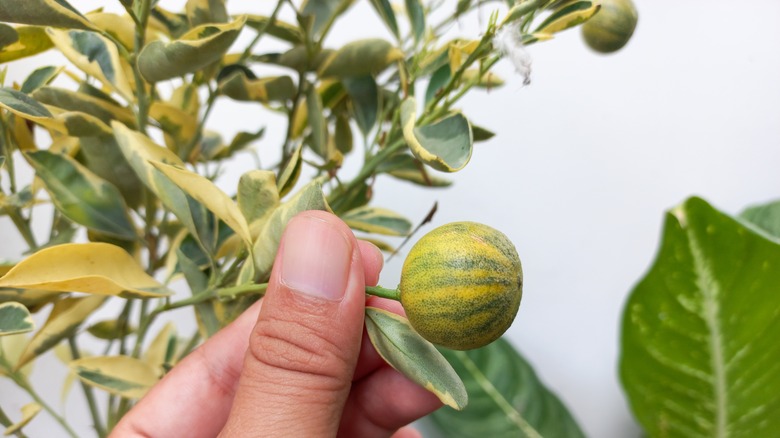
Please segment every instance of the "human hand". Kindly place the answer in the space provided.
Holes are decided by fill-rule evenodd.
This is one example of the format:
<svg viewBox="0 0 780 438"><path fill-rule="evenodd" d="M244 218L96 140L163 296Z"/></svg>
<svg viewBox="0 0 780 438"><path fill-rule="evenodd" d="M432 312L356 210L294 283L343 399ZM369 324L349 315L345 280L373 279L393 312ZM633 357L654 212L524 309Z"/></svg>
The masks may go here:
<svg viewBox="0 0 780 438"><path fill-rule="evenodd" d="M357 240L347 226L334 215L318 211L307 211L290 220L280 243L266 296L184 359L131 410L114 429L114 436L190 437L234 436L315 437L412 437L420 434L406 425L442 406L437 398L387 365L376 352L364 332L365 285L376 285L383 262L380 251L369 243ZM402 313L399 303L370 297L370 305Z"/></svg>

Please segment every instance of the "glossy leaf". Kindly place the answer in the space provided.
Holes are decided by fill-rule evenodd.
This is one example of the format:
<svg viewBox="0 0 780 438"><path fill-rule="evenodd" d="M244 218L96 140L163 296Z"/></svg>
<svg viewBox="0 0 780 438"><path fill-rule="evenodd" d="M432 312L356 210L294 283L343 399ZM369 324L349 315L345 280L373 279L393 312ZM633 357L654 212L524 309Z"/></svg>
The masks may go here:
<svg viewBox="0 0 780 438"><path fill-rule="evenodd" d="M467 119L461 113L456 113L430 125L416 126L416 101L410 97L403 102L401 108L401 121L404 137L408 144L411 151L419 160L435 169L446 172L455 172L466 166L471 157L473 142L471 127Z"/></svg>
<svg viewBox="0 0 780 438"><path fill-rule="evenodd" d="M80 292L98 295L113 295L138 298L167 296L172 293L144 271L134 258L117 246L104 243L72 243L55 246L38 251L20 262L0 279L0 287Z"/></svg>
<svg viewBox="0 0 780 438"><path fill-rule="evenodd" d="M780 353L780 318L780 244L716 209L700 198L691 198L667 214L660 249L652 267L631 293L623 315L620 362L620 376L634 414L649 436L724 437L770 437L780 430L780 407L777 403L777 395L780 390L780 368L777 364Z"/></svg>
<svg viewBox="0 0 780 438"><path fill-rule="evenodd" d="M93 230L123 239L130 240L137 238L136 230L127 214L127 208L118 189L100 178L70 157L42 150L27 153L27 158L35 170L38 177L43 181L52 201L60 212L71 220Z"/></svg>
<svg viewBox="0 0 780 438"><path fill-rule="evenodd" d="M44 28L36 26L19 26L14 29L17 35L17 41L7 46L0 49L0 63L4 63L13 61L35 55L43 52L54 46L46 33Z"/></svg>
<svg viewBox="0 0 780 438"><path fill-rule="evenodd" d="M280 202L279 192L277 187L275 174L271 171L259 170L252 170L242 175L238 183L237 204L249 224L263 217L264 215L278 206Z"/></svg>
<svg viewBox="0 0 780 438"><path fill-rule="evenodd" d="M415 41L419 42L424 39L426 27L426 15L421 0L405 0L405 4L407 13L408 14Z"/></svg>
<svg viewBox="0 0 780 438"><path fill-rule="evenodd" d="M446 405L458 410L465 408L468 402L468 395L463 383L452 367L437 349L429 342L417 334L406 319L398 315L382 309L366 307L366 328L370 339L375 349L385 361L408 378L434 394Z"/></svg>
<svg viewBox="0 0 780 438"><path fill-rule="evenodd" d="M411 230L412 226L411 222L404 217L390 210L382 208L364 206L350 211L342 215L341 219L345 221L351 228L370 233L397 236L403 236L408 235Z"/></svg>
<svg viewBox="0 0 780 438"><path fill-rule="evenodd" d="M180 38L171 42L155 41L146 45L139 55L138 66L141 73L148 82L157 82L185 75L194 72L219 60L227 51L237 37L246 20L244 16L229 23L223 24L210 24L197 27L188 32Z"/></svg>
<svg viewBox="0 0 780 438"><path fill-rule="evenodd" d="M376 123L379 111L379 90L373 77L369 76L361 76L363 77L345 78L342 82L350 98L351 107L355 120L364 136L367 136Z"/></svg>
<svg viewBox="0 0 780 438"><path fill-rule="evenodd" d="M339 77L350 77L372 75L377 75L387 68L391 63L403 58L403 52L384 39L364 39L348 43L331 55L319 70L320 77L327 77L332 76Z"/></svg>
<svg viewBox="0 0 780 438"><path fill-rule="evenodd" d="M65 0L4 0L0 5L0 21L5 22L57 27L61 28L90 30L95 27L79 12Z"/></svg>
<svg viewBox="0 0 780 438"><path fill-rule="evenodd" d="M438 410L430 417L446 436L454 438L476 438L489 437L504 438L525 437L576 438L585 436L562 402L541 382L531 367L506 340L500 339L485 347L467 351L440 350L465 382L469 397L469 405L461 412L445 409Z"/></svg>
<svg viewBox="0 0 780 438"><path fill-rule="evenodd" d="M252 246L252 240L250 236L248 225L237 204L211 181L198 174L181 167L158 162L150 162L183 191L201 203L240 236L244 239L248 246Z"/></svg>
<svg viewBox="0 0 780 438"><path fill-rule="evenodd" d="M390 0L371 0L371 3L382 20L397 39L400 37L398 26L394 10L389 1Z"/></svg>
<svg viewBox="0 0 780 438"><path fill-rule="evenodd" d="M105 297L99 296L78 297L65 298L56 302L45 324L35 334L26 346L15 366L18 369L50 349L66 338L73 335L89 315L104 303Z"/></svg>
<svg viewBox="0 0 780 438"><path fill-rule="evenodd" d="M296 94L297 88L291 78L287 76L279 76L250 79L243 71L239 70L220 81L219 88L219 92L237 101L252 101L264 103L268 103L272 101L283 101L293 98Z"/></svg>
<svg viewBox="0 0 780 438"><path fill-rule="evenodd" d="M0 304L0 336L23 333L34 330L35 326L34 322L28 309L23 305L17 302L6 302Z"/></svg>
<svg viewBox="0 0 780 438"><path fill-rule="evenodd" d="M254 244L253 250L256 273L260 278L264 278L270 273L283 232L287 224L296 214L308 210L329 210L325 196L322 190L320 181L315 179L305 186L287 201L280 205L269 214L267 219L263 223L260 233Z"/></svg>
<svg viewBox="0 0 780 438"><path fill-rule="evenodd" d="M267 24L271 17L249 14L247 16L247 26L251 27L256 30L265 29L266 33L284 41L294 44L300 44L304 42L303 32L296 26L278 19L278 18L274 20L273 24Z"/></svg>
<svg viewBox="0 0 780 438"><path fill-rule="evenodd" d="M71 369L84 383L106 391L112 394L131 399L138 399L144 396L149 389L160 379L154 368L142 360L127 356L119 356L100 356L77 359L69 364Z"/></svg>
<svg viewBox="0 0 780 438"><path fill-rule="evenodd" d="M740 214L741 218L756 226L776 239L780 239L780 200L765 204L753 206L747 209Z"/></svg>
<svg viewBox="0 0 780 438"><path fill-rule="evenodd" d="M9 436L17 433L21 431L42 409L41 405L37 403L29 403L21 407L22 418L19 421L10 426L5 429L4 434L5 436Z"/></svg>
<svg viewBox="0 0 780 438"><path fill-rule="evenodd" d="M601 7L600 3L589 1L577 1L565 5L548 16L536 29L533 33L552 34L580 25L589 19L598 12Z"/></svg>
<svg viewBox="0 0 780 438"><path fill-rule="evenodd" d="M134 94L127 77L116 46L108 39L95 32L76 30L59 30L52 28L47 28L46 32L59 51L70 61L85 73L96 78L116 91L126 99L131 100Z"/></svg>

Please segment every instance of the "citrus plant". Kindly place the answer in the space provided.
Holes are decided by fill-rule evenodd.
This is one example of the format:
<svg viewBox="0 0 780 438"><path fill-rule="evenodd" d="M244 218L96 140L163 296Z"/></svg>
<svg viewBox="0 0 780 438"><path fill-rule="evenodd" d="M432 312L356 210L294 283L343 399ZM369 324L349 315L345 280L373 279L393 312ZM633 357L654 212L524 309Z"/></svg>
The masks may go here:
<svg viewBox="0 0 780 438"><path fill-rule="evenodd" d="M121 417L177 362L263 295L283 229L295 214L310 209L330 210L385 251L397 250L379 236L411 236L414 221L371 203L378 175L387 175L427 189L451 185L440 173L461 170L472 158L473 144L494 136L457 105L465 94L504 83L490 69L504 57L513 63L524 84L529 80L530 60L525 48L598 16L602 4L591 0L514 0L493 12L480 35L442 39L451 24L485 1L431 2L407 0L397 7L386 0L369 1L391 37L360 39L332 48L327 37L354 2L347 0L278 1L261 14L238 12L249 5L218 0L189 0L181 12L153 0L121 0L111 7L85 12L64 0L6 0L0 3L0 190L0 213L8 218L28 246L22 259L0 265L0 372L32 400L20 413L0 411L0 423L17 436L39 411L46 411L71 437L78 434L29 379L29 368L42 354L55 350L81 385L97 436L106 436ZM530 372L510 386L490 391L491 358L518 371L528 368L517 353L503 340L476 352L481 358L435 348L429 341L460 349L479 347L497 339L511 324L520 302L522 274L516 250L500 232L474 223L460 226L490 245L468 247L460 260L429 268L461 272L463 290L487 278L484 295L472 290L449 298L441 280L433 291L416 255L446 249L461 237L425 237L412 249L399 294L411 320L368 307L366 322L373 344L389 363L457 409L466 408L468 394L491 401L476 408L491 411L507 433L582 435L563 405ZM217 102L224 99L255 104L258 115L282 119L285 126L277 160L242 174L237 186L226 192L216 184L226 164L238 157L257 155L254 146L264 140L262 123L230 138L207 127ZM55 50L67 59L67 65L41 65L20 83L6 83L6 74L18 60ZM168 311L190 307L199 327L195 333L179 333L173 324L159 325ZM509 403L504 391L515 392L527 384L529 401L547 400L542 408ZM93 315L108 303L117 304L118 314L97 321ZM31 225L41 215L50 215L50 229L42 234ZM86 336L102 342L102 351L86 351L82 346ZM174 294L170 284L183 277L189 294ZM476 319L456 328L451 321L464 313ZM399 298L393 290L369 288L368 293ZM347 159L358 163L357 172L344 172ZM456 332L453 344L441 337L441 330ZM441 325L437 311L445 311L450 321ZM27 179L21 167L31 168L35 176ZM565 419L551 426L549 418Z"/></svg>

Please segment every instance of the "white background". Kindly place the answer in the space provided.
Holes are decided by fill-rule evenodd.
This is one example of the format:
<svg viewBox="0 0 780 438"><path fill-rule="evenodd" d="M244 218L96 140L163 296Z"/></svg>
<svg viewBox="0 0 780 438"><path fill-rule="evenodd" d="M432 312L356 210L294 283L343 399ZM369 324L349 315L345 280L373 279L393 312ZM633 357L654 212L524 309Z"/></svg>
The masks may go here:
<svg viewBox="0 0 780 438"><path fill-rule="evenodd" d="M539 375L565 402L590 437L639 437L617 379L620 314L628 292L650 265L656 250L664 211L695 193L722 209L735 214L747 205L780 197L780 26L780 3L770 0L726 1L722 0L638 1L640 23L630 44L616 55L604 56L588 51L575 29L529 49L534 59L532 85L523 88L508 62L502 60L497 70L509 83L501 89L474 93L463 101L462 109L474 122L499 133L491 142L478 144L468 168L452 176L454 187L433 192L380 177L374 204L395 210L417 221L423 217L435 200L440 204L435 224L463 219L484 222L504 231L516 244L524 264L525 290L519 316L507 335L535 367ZM270 123L270 140L285 128L279 119L265 120L257 107L219 103L209 125L230 136L238 130L254 130L259 124ZM372 35L387 35L369 7L360 2L338 26L328 45ZM50 357L38 365L33 381L57 407L62 367ZM17 259L25 247L7 219L0 218L0 258ZM475 36L495 6L490 5L464 19L452 32ZM28 399L0 381L0 403L12 416ZM50 436L58 431L43 413L29 429L30 436ZM21 80L35 64L54 61L39 57L32 62L12 64L8 78ZM65 409L69 418L85 418L80 393L74 390ZM386 265L381 283L394 287L400 274L400 257ZM230 191L249 160L236 162L221 184ZM84 12L101 2L78 1L73 3ZM252 7L233 2L229 12L248 12ZM271 140L260 145L267 151L278 145ZM89 425L74 421L85 434Z"/></svg>

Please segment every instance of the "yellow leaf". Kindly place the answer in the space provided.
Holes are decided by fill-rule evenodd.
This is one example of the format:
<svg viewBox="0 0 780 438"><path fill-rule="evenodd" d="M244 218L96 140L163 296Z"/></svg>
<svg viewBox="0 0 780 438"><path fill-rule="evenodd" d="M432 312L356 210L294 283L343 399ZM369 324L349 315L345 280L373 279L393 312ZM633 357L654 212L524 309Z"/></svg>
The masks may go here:
<svg viewBox="0 0 780 438"><path fill-rule="evenodd" d="M19 360L29 340L26 334L18 334L0 337L0 352L10 366L17 368L20 373L25 376L29 376L32 369L33 363L29 363L21 368L15 367ZM0 368L0 376L7 376L3 368Z"/></svg>
<svg viewBox="0 0 780 438"><path fill-rule="evenodd" d="M10 426L5 430L4 435L7 436L14 434L19 431L25 426L40 412L42 408L39 404L35 403L30 403L25 405L21 408L22 416L20 421Z"/></svg>
<svg viewBox="0 0 780 438"><path fill-rule="evenodd" d="M144 396L149 389L158 381L159 377L155 369L142 360L127 356L98 356L94 357L82 358L70 363L70 368L84 383L107 391L113 394L132 399L138 399Z"/></svg>
<svg viewBox="0 0 780 438"><path fill-rule="evenodd" d="M19 263L0 279L0 287L80 292L99 295L115 295L125 297L159 297L173 294L168 289L144 272L134 259L122 249L109 243L63 244L40 250Z"/></svg>
<svg viewBox="0 0 780 438"><path fill-rule="evenodd" d="M143 356L143 361L158 371L160 375L165 374L164 365L166 364L172 342L176 342L176 327L174 323L168 322L160 331L150 344Z"/></svg>

